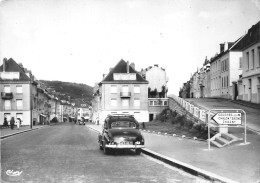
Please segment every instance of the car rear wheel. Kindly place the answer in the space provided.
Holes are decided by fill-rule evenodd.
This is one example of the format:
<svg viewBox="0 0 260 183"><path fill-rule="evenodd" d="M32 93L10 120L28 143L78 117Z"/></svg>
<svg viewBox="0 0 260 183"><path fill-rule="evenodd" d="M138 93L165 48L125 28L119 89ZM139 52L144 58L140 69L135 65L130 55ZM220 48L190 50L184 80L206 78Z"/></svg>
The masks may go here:
<svg viewBox="0 0 260 183"><path fill-rule="evenodd" d="M136 155L140 155L141 153L141 149L139 148L135 150Z"/></svg>

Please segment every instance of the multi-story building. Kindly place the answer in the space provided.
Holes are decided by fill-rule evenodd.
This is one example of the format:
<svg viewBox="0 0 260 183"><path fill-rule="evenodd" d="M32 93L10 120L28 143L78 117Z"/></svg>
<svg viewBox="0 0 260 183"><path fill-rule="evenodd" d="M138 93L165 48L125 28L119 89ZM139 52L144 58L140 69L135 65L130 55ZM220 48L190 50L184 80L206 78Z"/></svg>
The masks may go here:
<svg viewBox="0 0 260 183"><path fill-rule="evenodd" d="M210 60L211 84L211 96L214 97L219 97L231 99L235 98L233 90L233 83L231 82L235 82L239 79L239 75L242 74L242 70L241 63L242 52L240 48L239 47L235 47L241 38L240 37L237 41L220 44L220 53L218 54Z"/></svg>
<svg viewBox="0 0 260 183"><path fill-rule="evenodd" d="M210 66L209 62L206 57L206 59L202 68L199 70L198 75L198 80L197 84L198 84L197 89L198 93L197 91L197 96L200 98L209 97L211 96L210 83Z"/></svg>
<svg viewBox="0 0 260 183"><path fill-rule="evenodd" d="M11 58L9 59L4 59L3 64L0 68L0 90L1 94L0 105L0 124L2 125L6 117L8 122L13 116L15 119L20 118L22 121L22 125L31 125L36 108L35 100L34 100L36 93L36 88L37 84L35 80L30 71L28 71L20 65L19 65Z"/></svg>
<svg viewBox="0 0 260 183"><path fill-rule="evenodd" d="M197 71L191 76L190 83L190 97L193 98L199 98L200 94L199 81L199 72Z"/></svg>
<svg viewBox="0 0 260 183"><path fill-rule="evenodd" d="M80 119L85 121L89 121L90 117L90 107L87 105L89 104L83 103L79 104L77 106L77 119Z"/></svg>
<svg viewBox="0 0 260 183"><path fill-rule="evenodd" d="M167 92L168 90L167 83L169 79L166 75L166 72L164 68L158 66L158 64L154 64L153 68L152 66L151 66L145 69L140 72L143 78L147 80L149 82L148 87L148 105L149 117L149 121L151 121L156 118L157 115L163 111L161 110L168 108L169 106L169 100L167 97Z"/></svg>
<svg viewBox="0 0 260 183"><path fill-rule="evenodd" d="M41 124L48 124L49 120L49 102L48 104L49 97L46 90L40 84L38 85L37 86L37 114L38 115L34 116L34 122Z"/></svg>
<svg viewBox="0 0 260 183"><path fill-rule="evenodd" d="M102 124L107 115L112 114L127 114L134 115L136 119L140 122L148 122L148 81L143 78L129 63L124 61L125 60L120 60L116 66L107 74L99 84L97 89L94 95L94 103L92 100L92 105L97 105L97 107L93 107L93 111L99 114L93 114L94 121Z"/></svg>
<svg viewBox="0 0 260 183"><path fill-rule="evenodd" d="M242 73L242 77L239 79L238 84L239 91L238 94L238 99L247 101L255 103L260 103L260 22L258 22L258 23L254 25L248 30L247 34L243 37L235 48L238 47L242 49L242 64L241 64L243 72Z"/></svg>

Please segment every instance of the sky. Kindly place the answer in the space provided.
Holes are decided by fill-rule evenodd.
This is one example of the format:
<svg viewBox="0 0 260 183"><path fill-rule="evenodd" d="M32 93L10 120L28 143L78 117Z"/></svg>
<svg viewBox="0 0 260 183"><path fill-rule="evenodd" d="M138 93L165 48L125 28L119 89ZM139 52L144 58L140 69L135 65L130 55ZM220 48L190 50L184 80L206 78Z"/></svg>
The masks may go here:
<svg viewBox="0 0 260 183"><path fill-rule="evenodd" d="M108 73L110 67L114 67L121 59L134 63L137 71L156 64L165 69L169 79L168 86L168 93L177 95L183 84L189 80L192 74L202 67L206 57L210 58L219 52L219 44L225 42L233 42L246 33L249 28L260 20L260 0L0 0L0 66L4 58L12 58L18 63L22 63L24 67L30 70L37 79L82 83L92 86L101 81L104 74Z"/></svg>

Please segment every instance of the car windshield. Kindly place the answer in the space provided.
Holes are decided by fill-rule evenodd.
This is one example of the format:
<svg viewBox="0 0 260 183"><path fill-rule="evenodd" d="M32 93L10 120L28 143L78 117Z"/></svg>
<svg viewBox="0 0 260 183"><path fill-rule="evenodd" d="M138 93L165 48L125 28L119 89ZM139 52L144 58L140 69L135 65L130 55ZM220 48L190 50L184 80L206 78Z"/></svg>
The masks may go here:
<svg viewBox="0 0 260 183"><path fill-rule="evenodd" d="M117 122L112 122L111 124L111 128L136 128L136 124L134 122L126 121L115 121Z"/></svg>

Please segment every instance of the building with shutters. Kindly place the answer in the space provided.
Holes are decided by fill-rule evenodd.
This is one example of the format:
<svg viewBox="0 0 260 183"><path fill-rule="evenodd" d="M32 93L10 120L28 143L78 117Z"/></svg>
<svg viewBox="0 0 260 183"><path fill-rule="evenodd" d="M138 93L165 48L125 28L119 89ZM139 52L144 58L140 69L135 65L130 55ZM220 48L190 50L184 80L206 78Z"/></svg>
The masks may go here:
<svg viewBox="0 0 260 183"><path fill-rule="evenodd" d="M94 87L94 98L92 101L92 121L96 123L102 124L107 115L123 114L130 115L134 115L138 122L149 122L148 105L148 81L143 78L135 69L133 63L131 64L123 60L120 60L115 67L112 68L108 74L104 76L103 80Z"/></svg>

